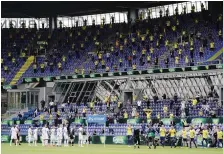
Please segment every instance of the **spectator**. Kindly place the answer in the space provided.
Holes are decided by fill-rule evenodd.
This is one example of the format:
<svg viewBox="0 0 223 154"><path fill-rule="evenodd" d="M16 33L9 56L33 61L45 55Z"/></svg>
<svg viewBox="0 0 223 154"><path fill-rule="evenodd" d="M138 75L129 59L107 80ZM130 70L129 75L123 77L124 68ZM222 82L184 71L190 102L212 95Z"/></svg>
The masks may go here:
<svg viewBox="0 0 223 154"><path fill-rule="evenodd" d="M90 111L92 111L94 107L94 102L92 102L94 101L90 102Z"/></svg>
<svg viewBox="0 0 223 154"><path fill-rule="evenodd" d="M59 110L58 109L56 117L59 119L61 114Z"/></svg>
<svg viewBox="0 0 223 154"><path fill-rule="evenodd" d="M169 114L169 118L172 119L174 118L174 114L172 112Z"/></svg>
<svg viewBox="0 0 223 154"><path fill-rule="evenodd" d="M147 104L147 108L149 108L150 104L150 100L148 98L146 102Z"/></svg>
<svg viewBox="0 0 223 154"><path fill-rule="evenodd" d="M174 102L173 100L170 100L170 110L173 110ZM176 103L176 102L175 101L175 103Z"/></svg>
<svg viewBox="0 0 223 154"><path fill-rule="evenodd" d="M196 97L197 103L201 102L200 101L200 94L198 93Z"/></svg>
<svg viewBox="0 0 223 154"><path fill-rule="evenodd" d="M156 116L157 119L160 120L160 114L159 112Z"/></svg>
<svg viewBox="0 0 223 154"><path fill-rule="evenodd" d="M124 113L124 119L127 120L128 118L128 114L126 110Z"/></svg>
<svg viewBox="0 0 223 154"><path fill-rule="evenodd" d="M185 112L186 117L190 116L189 115L189 105L186 105Z"/></svg>
<svg viewBox="0 0 223 154"><path fill-rule="evenodd" d="M40 121L43 121L44 119L44 115L42 113L40 116Z"/></svg>
<svg viewBox="0 0 223 154"><path fill-rule="evenodd" d="M41 109L43 110L45 106L45 102L42 98L41 105Z"/></svg>
<svg viewBox="0 0 223 154"><path fill-rule="evenodd" d="M19 111L18 116L19 120L23 119L22 118L22 115Z"/></svg>
<svg viewBox="0 0 223 154"><path fill-rule="evenodd" d="M177 99L178 99L177 93L175 93L174 96L174 102L177 103Z"/></svg>
<svg viewBox="0 0 223 154"><path fill-rule="evenodd" d="M168 117L167 116L168 111L168 107L165 105L164 104L163 110L164 114L164 118Z"/></svg>
<svg viewBox="0 0 223 154"><path fill-rule="evenodd" d="M192 101L192 106L195 107L196 106L198 102L196 98L195 97Z"/></svg>
<svg viewBox="0 0 223 154"><path fill-rule="evenodd" d="M70 106L70 97L68 97L68 99L67 104L69 108Z"/></svg>
<svg viewBox="0 0 223 154"><path fill-rule="evenodd" d="M86 108L84 107L82 111L83 117L86 117Z"/></svg>
<svg viewBox="0 0 223 154"><path fill-rule="evenodd" d="M136 108L133 108L132 111L132 118L135 118L136 114Z"/></svg>
<svg viewBox="0 0 223 154"><path fill-rule="evenodd" d="M158 99L158 96L156 94L153 98L154 100L155 105L156 104Z"/></svg>
<svg viewBox="0 0 223 154"><path fill-rule="evenodd" d="M164 99L162 100L166 100L166 94L163 94L162 98Z"/></svg>
<svg viewBox="0 0 223 154"><path fill-rule="evenodd" d="M118 101L118 109L121 109L122 107L122 102L120 101Z"/></svg>
<svg viewBox="0 0 223 154"><path fill-rule="evenodd" d="M61 112L64 112L64 109L66 106L64 102L61 106Z"/></svg>
<svg viewBox="0 0 223 154"><path fill-rule="evenodd" d="M51 111L54 106L54 103L52 99L50 103L49 102L50 108Z"/></svg>
<svg viewBox="0 0 223 154"><path fill-rule="evenodd" d="M140 101L142 100L138 100L137 102L138 110L140 110L142 102Z"/></svg>
<svg viewBox="0 0 223 154"><path fill-rule="evenodd" d="M34 112L33 118L34 117L35 118L37 116L38 112L38 108L36 108Z"/></svg>

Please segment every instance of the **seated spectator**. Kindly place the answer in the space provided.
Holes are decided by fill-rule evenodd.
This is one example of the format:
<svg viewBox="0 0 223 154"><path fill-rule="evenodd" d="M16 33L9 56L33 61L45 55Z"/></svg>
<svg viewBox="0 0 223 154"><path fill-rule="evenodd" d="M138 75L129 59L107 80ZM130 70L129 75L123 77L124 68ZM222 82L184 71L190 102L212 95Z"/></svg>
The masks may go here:
<svg viewBox="0 0 223 154"><path fill-rule="evenodd" d="M164 104L163 110L164 114L164 118L168 117L167 116L168 111L168 107L165 105Z"/></svg>
<svg viewBox="0 0 223 154"><path fill-rule="evenodd" d="M120 101L118 101L118 108L121 109L122 107L122 102Z"/></svg>
<svg viewBox="0 0 223 154"><path fill-rule="evenodd" d="M174 102L177 103L176 101L170 100L170 110L173 110Z"/></svg>
<svg viewBox="0 0 223 154"><path fill-rule="evenodd" d="M159 112L156 116L157 119L160 120L160 114Z"/></svg>
<svg viewBox="0 0 223 154"><path fill-rule="evenodd" d="M90 102L90 111L92 111L94 107L94 102L92 102L94 101Z"/></svg>
<svg viewBox="0 0 223 154"><path fill-rule="evenodd" d="M196 106L198 102L196 98L195 97L192 101L192 105L195 106Z"/></svg>
<svg viewBox="0 0 223 154"><path fill-rule="evenodd" d="M82 111L83 117L86 117L86 108L84 107Z"/></svg>
<svg viewBox="0 0 223 154"><path fill-rule="evenodd" d="M53 120L53 117L51 113L49 116L49 120Z"/></svg>
<svg viewBox="0 0 223 154"><path fill-rule="evenodd" d="M203 117L203 110L201 108L199 111L199 117Z"/></svg>
<svg viewBox="0 0 223 154"><path fill-rule="evenodd" d="M135 119L138 119L139 118L139 114L136 110L135 117Z"/></svg>
<svg viewBox="0 0 223 154"><path fill-rule="evenodd" d="M60 118L61 113L60 113L59 109L57 112L57 116L56 114L57 118Z"/></svg>
<svg viewBox="0 0 223 154"><path fill-rule="evenodd" d="M40 121L44 120L44 115L42 113L40 116Z"/></svg>
<svg viewBox="0 0 223 154"><path fill-rule="evenodd" d="M169 114L169 118L172 119L174 118L174 114L172 112Z"/></svg>
<svg viewBox="0 0 223 154"><path fill-rule="evenodd" d="M128 114L126 110L124 113L124 119L128 120L126 119L128 119Z"/></svg>

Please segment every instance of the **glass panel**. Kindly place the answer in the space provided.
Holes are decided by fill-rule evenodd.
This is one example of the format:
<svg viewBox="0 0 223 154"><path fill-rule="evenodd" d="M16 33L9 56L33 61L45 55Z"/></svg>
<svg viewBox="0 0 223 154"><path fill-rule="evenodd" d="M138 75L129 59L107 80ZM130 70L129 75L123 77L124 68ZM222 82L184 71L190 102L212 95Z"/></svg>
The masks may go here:
<svg viewBox="0 0 223 154"><path fill-rule="evenodd" d="M192 7L191 2L187 2L187 13L191 13L191 11Z"/></svg>
<svg viewBox="0 0 223 154"><path fill-rule="evenodd" d="M178 3L178 11L180 15L183 11L183 8L182 3Z"/></svg>
<svg viewBox="0 0 223 154"><path fill-rule="evenodd" d="M124 13L124 21L127 23L128 22L127 13L128 12Z"/></svg>
<svg viewBox="0 0 223 154"><path fill-rule="evenodd" d="M195 12L197 12L201 11L201 2L199 1L196 2L186 2L174 4L162 6L154 7L146 9L139 9L138 13L144 12L144 19L148 17L148 9L150 9L152 13L151 14L151 18L156 18L160 16L160 10L162 10L162 14L163 16L166 15L166 9L169 8L169 15L171 16L175 14L175 10L178 5L178 11L180 15L183 11L184 6L186 6L186 13L191 13L192 5L193 3L195 7ZM208 8L208 2L205 1L204 3L203 1L205 9L207 10Z"/></svg>
<svg viewBox="0 0 223 154"><path fill-rule="evenodd" d="M31 100L32 101L28 103L30 104L27 106L32 107L34 106L34 92L30 92Z"/></svg>
<svg viewBox="0 0 223 154"><path fill-rule="evenodd" d="M124 22L124 13L120 13L120 23Z"/></svg>
<svg viewBox="0 0 223 154"><path fill-rule="evenodd" d="M119 13L115 13L115 23L119 23Z"/></svg>
<svg viewBox="0 0 223 154"><path fill-rule="evenodd" d="M92 25L92 17L93 16L89 15L87 21L88 19L87 24L88 25Z"/></svg>
<svg viewBox="0 0 223 154"><path fill-rule="evenodd" d="M150 18L157 18L156 11L156 9L154 7L152 10L152 16L151 14L152 17Z"/></svg>
<svg viewBox="0 0 223 154"><path fill-rule="evenodd" d="M201 12L201 2L196 2L196 10L197 12Z"/></svg>
<svg viewBox="0 0 223 154"><path fill-rule="evenodd" d="M101 19L100 15L96 15L96 25L100 25L101 23Z"/></svg>
<svg viewBox="0 0 223 154"><path fill-rule="evenodd" d="M68 17L64 17L63 20L63 27L69 27Z"/></svg>
<svg viewBox="0 0 223 154"><path fill-rule="evenodd" d="M21 108L22 107L20 103L20 92L16 92L15 95L15 101L17 104L17 108Z"/></svg>
<svg viewBox="0 0 223 154"><path fill-rule="evenodd" d="M62 17L58 17L57 20L57 26L60 27L60 23L61 21L63 25L63 21Z"/></svg>
<svg viewBox="0 0 223 154"><path fill-rule="evenodd" d="M8 94L9 99L8 97L9 102L8 106L10 109L15 108L16 108L16 105L14 99L15 98L14 95L16 93L12 92L9 92L9 96Z"/></svg>
<svg viewBox="0 0 223 154"><path fill-rule="evenodd" d="M105 24L110 24L111 18L109 13L105 14Z"/></svg>
<svg viewBox="0 0 223 154"><path fill-rule="evenodd" d="M169 12L170 16L174 15L174 10L173 5L169 5Z"/></svg>
<svg viewBox="0 0 223 154"><path fill-rule="evenodd" d="M38 105L39 99L38 101L39 96L38 98L39 94L39 92L36 92L35 99L35 107L39 106Z"/></svg>

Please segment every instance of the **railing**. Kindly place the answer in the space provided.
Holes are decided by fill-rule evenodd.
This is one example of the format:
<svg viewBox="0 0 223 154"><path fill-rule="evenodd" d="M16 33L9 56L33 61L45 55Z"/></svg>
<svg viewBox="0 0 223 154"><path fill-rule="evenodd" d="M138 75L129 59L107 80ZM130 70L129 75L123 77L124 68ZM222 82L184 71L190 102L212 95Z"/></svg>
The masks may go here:
<svg viewBox="0 0 223 154"><path fill-rule="evenodd" d="M136 70L142 70L159 69L174 69L178 68L193 67L205 66L212 65L223 65L223 61L219 60L214 60L216 61L206 61L194 63L190 63L186 65L179 64L179 66L176 66L165 68L160 65L143 66L138 66L137 65ZM65 70L60 73L60 76L67 75L74 75L74 70L73 72L69 70ZM97 71L92 73L92 74L97 73L106 73L119 72L119 70L115 71L112 69L110 69L110 72L106 72L105 70L103 71L98 71L100 72ZM122 67L122 69L126 69L126 71L133 71L132 67ZM83 75L88 75L91 73L86 73ZM39 76L40 78L43 77L47 77L45 76ZM169 63L169 66L173 65L171 64L173 63ZM97 69L100 70L102 69ZM87 69L86 71L88 71Z"/></svg>

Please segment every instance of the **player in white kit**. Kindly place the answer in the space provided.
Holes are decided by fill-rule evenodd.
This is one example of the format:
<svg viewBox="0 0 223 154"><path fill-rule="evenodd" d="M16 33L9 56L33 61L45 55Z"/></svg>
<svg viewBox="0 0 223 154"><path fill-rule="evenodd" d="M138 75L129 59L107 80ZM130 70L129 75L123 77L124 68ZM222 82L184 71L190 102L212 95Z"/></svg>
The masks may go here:
<svg viewBox="0 0 223 154"><path fill-rule="evenodd" d="M60 125L58 129L57 127L57 146L61 146L62 143L63 133L62 125Z"/></svg>
<svg viewBox="0 0 223 154"><path fill-rule="evenodd" d="M31 146L30 142L31 143L32 136L33 134L31 126L29 126L28 133L28 145Z"/></svg>
<svg viewBox="0 0 223 154"><path fill-rule="evenodd" d="M16 127L14 126L12 127L10 133L11 131L11 135L10 146L12 145L12 141L14 141L17 147L18 144L17 133L18 132Z"/></svg>
<svg viewBox="0 0 223 154"><path fill-rule="evenodd" d="M42 131L43 134L42 135L44 146L48 146L49 134L49 130L47 126L46 124Z"/></svg>
<svg viewBox="0 0 223 154"><path fill-rule="evenodd" d="M64 143L64 147L67 146L68 146L68 140L69 140L67 127L68 126L64 125L63 129Z"/></svg>
<svg viewBox="0 0 223 154"><path fill-rule="evenodd" d="M33 131L33 145L37 146L38 134L38 128L36 127Z"/></svg>
<svg viewBox="0 0 223 154"><path fill-rule="evenodd" d="M83 147L83 129L82 125L81 125L78 130L78 136L79 134L78 138L79 140L78 145L79 147Z"/></svg>
<svg viewBox="0 0 223 154"><path fill-rule="evenodd" d="M56 132L55 128L53 125L50 131L50 142L51 146L55 146L56 138L55 132Z"/></svg>

